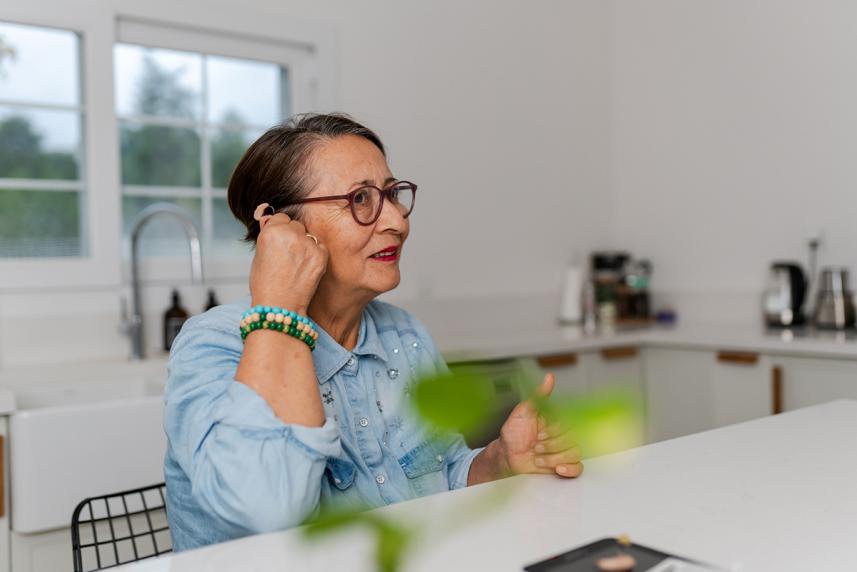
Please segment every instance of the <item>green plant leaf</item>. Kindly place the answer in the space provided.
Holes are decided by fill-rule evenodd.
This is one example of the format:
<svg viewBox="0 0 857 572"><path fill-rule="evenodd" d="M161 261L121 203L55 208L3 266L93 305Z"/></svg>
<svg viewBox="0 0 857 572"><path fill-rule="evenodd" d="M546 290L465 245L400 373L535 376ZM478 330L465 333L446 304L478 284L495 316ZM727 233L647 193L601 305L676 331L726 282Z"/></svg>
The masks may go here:
<svg viewBox="0 0 857 572"><path fill-rule="evenodd" d="M553 396L546 398L535 395L532 399L540 413L548 423L557 424L569 431L575 436L584 457L593 457L612 453L641 445L643 441L643 421L641 400L634 392L621 389L609 389L582 396L567 397Z"/></svg>
<svg viewBox="0 0 857 572"><path fill-rule="evenodd" d="M423 378L418 381L412 393L413 403L418 414L427 422L440 431L457 431L467 435L480 429L489 419L496 406L495 393L490 379L480 375L457 373Z"/></svg>

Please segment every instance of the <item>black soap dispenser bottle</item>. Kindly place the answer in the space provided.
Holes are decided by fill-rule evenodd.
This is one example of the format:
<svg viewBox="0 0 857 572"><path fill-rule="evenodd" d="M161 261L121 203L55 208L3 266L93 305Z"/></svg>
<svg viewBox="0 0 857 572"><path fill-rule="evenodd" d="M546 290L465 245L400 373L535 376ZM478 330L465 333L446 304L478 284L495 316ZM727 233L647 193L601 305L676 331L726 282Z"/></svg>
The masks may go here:
<svg viewBox="0 0 857 572"><path fill-rule="evenodd" d="M181 306L180 298L178 290L173 289L172 294L172 305L168 308L164 314L163 324L164 340L164 350L169 352L174 339L178 334L184 322L188 319L189 315L187 311Z"/></svg>
<svg viewBox="0 0 857 572"><path fill-rule="evenodd" d="M219 301L218 301L214 290L209 288L208 293L208 299L205 307L205 311L209 310L219 305Z"/></svg>

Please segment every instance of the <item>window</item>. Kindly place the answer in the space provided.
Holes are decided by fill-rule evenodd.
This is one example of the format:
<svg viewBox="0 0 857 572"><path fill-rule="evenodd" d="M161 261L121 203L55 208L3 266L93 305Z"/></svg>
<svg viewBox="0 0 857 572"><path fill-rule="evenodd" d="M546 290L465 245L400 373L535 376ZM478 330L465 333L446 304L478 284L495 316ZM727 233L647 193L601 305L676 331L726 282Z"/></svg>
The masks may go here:
<svg viewBox="0 0 857 572"><path fill-rule="evenodd" d="M0 22L0 258L83 257L88 253L85 205L86 187L83 156L84 142L83 122L84 106L80 79L81 41L76 33L63 30Z"/></svg>
<svg viewBox="0 0 857 572"><path fill-rule="evenodd" d="M114 287L128 278L127 244L123 242L123 228L145 205L161 200L172 201L192 213L202 235L207 280L245 281L251 258L248 247L239 241L244 231L227 209L225 188L232 168L249 143L270 126L296 112L336 108L336 50L331 31L304 23L259 21L251 25L228 21L219 29L198 28L193 19L157 22L121 16L109 6L97 14L60 3L52 11L37 3L19 2L12 9L0 8L0 294L33 288ZM187 279L186 247L179 226L168 219L155 219L146 229L141 246L145 254L175 253L175 257L153 256L141 261L143 277L151 281Z"/></svg>
<svg viewBox="0 0 857 572"><path fill-rule="evenodd" d="M292 112L289 68L276 63L196 52L152 47L120 42L114 49L116 111L120 135L123 222L126 234L136 214L147 205L163 201L174 203L187 210L201 232L204 251L216 255L245 254L249 248L240 242L245 228L231 216L226 199L226 188L233 169L247 147L267 129L287 117ZM141 247L146 255L173 254L184 241L181 229L171 221L154 219L147 229Z"/></svg>

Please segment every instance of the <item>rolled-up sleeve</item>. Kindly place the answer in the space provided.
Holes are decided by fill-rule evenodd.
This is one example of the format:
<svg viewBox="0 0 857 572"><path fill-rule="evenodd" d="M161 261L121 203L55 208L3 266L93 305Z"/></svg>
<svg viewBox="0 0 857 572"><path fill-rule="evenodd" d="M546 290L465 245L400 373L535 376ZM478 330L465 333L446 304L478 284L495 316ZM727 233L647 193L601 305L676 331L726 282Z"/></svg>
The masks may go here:
<svg viewBox="0 0 857 572"><path fill-rule="evenodd" d="M466 487L468 483L469 470L473 461L482 451L484 447L474 449L468 448L460 434L456 435L453 441L447 449L446 457L447 461L447 475L450 489L456 489Z"/></svg>
<svg viewBox="0 0 857 572"><path fill-rule="evenodd" d="M263 398L246 385L233 379L244 347L238 334L190 321L175 340L169 363L169 374L165 397L165 426L171 454L190 482L193 499L210 515L247 534L279 530L300 524L318 508L321 490L321 482L327 458L341 454L339 431L333 420L327 419L323 427L309 427L283 423L274 413Z"/></svg>

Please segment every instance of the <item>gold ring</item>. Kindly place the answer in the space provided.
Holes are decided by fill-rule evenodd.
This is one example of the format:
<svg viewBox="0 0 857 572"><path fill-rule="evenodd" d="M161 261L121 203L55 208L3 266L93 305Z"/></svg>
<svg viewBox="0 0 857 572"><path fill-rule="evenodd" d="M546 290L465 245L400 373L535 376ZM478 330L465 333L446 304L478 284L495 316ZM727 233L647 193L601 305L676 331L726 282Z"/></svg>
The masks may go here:
<svg viewBox="0 0 857 572"><path fill-rule="evenodd" d="M312 239L315 243L317 246L319 243L318 238L312 234L308 233L306 233L306 236Z"/></svg>

